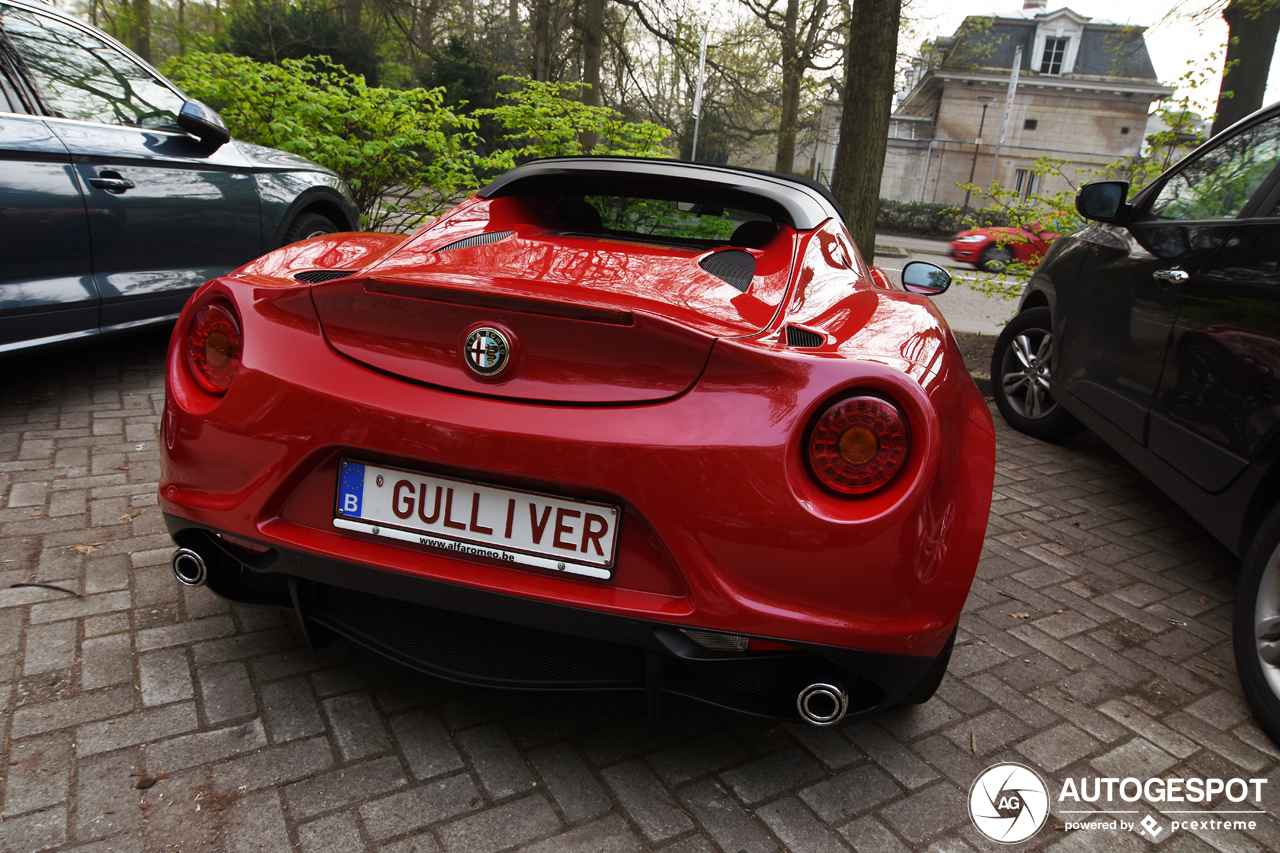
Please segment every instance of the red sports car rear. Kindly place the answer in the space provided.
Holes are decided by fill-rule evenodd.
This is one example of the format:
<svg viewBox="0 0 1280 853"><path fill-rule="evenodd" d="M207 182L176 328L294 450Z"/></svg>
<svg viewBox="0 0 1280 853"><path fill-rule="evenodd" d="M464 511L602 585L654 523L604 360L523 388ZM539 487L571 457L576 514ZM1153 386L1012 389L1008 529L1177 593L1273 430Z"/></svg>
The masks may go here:
<svg viewBox="0 0 1280 853"><path fill-rule="evenodd" d="M773 175L661 161L577 158L536 162L510 172L411 238L377 234L334 235L296 243L203 286L179 319L169 354L161 503L176 543L175 575L238 602L291 609L315 645L336 633L423 671L468 683L514 688L631 689L681 694L742 711L822 722L930 696L941 679L978 558L992 493L994 438L989 414L930 299L897 288L859 259L832 198L814 185Z"/></svg>

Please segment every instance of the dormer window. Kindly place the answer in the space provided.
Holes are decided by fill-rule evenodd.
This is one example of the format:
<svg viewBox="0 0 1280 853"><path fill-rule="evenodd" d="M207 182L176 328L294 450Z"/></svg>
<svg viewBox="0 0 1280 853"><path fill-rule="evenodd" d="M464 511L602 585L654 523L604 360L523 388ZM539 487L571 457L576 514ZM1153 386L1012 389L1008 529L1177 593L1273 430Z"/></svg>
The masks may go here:
<svg viewBox="0 0 1280 853"><path fill-rule="evenodd" d="M1040 69L1041 74L1061 75L1065 60L1069 39L1064 37L1057 38L1049 37L1045 40Z"/></svg>

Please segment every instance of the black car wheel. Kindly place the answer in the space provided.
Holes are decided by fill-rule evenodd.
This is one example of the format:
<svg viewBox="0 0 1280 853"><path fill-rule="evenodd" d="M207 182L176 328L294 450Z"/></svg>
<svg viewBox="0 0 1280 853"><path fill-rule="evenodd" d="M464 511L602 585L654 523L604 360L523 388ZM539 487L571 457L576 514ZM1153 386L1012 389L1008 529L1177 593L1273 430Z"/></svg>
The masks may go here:
<svg viewBox="0 0 1280 853"><path fill-rule="evenodd" d="M1233 619L1233 642L1237 670L1244 692L1259 725L1275 743L1280 744L1280 507L1276 507L1267 517L1246 554L1239 577Z"/></svg>
<svg viewBox="0 0 1280 853"><path fill-rule="evenodd" d="M1052 372L1052 352L1051 315L1048 307L1027 309L1017 315L1005 326L996 343L992 359L991 374L994 399L1001 414L1009 425L1021 432L1044 440L1057 440L1079 431L1082 426L1051 397L1049 382Z"/></svg>
<svg viewBox="0 0 1280 853"><path fill-rule="evenodd" d="M1004 273L1014 256L1007 250L996 246L990 246L984 250L978 263L978 267L982 270L993 273Z"/></svg>
<svg viewBox="0 0 1280 853"><path fill-rule="evenodd" d="M319 214L311 213L302 213L290 226L286 232L284 240L285 245L313 237L336 233L339 231L338 227L328 218Z"/></svg>

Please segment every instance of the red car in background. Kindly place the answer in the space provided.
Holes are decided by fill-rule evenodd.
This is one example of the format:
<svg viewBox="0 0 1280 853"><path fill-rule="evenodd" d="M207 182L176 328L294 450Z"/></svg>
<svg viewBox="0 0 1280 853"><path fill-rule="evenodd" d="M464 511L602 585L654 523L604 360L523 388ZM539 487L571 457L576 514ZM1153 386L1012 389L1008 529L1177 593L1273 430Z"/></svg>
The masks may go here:
<svg viewBox="0 0 1280 853"><path fill-rule="evenodd" d="M980 553L992 492L995 438L990 416L930 295L947 289L949 274L932 264L908 264L902 289L860 259L831 194L815 183L772 174L659 160L564 158L529 163L502 176L413 236L352 234L317 237L279 250L201 287L177 322L168 357L159 499L177 550L174 576L234 601L292 610L313 645L336 633L426 673L470 684L523 689L618 689L677 694L740 711L826 724L902 702L925 702L940 684Z"/></svg>
<svg viewBox="0 0 1280 853"><path fill-rule="evenodd" d="M956 261L971 264L981 270L993 273L1003 273L1011 263L1019 263L1029 267L1036 266L1052 244L1061 234L1043 229L1039 223L1033 223L1026 227L995 227L974 229L958 232L951 240L951 258Z"/></svg>

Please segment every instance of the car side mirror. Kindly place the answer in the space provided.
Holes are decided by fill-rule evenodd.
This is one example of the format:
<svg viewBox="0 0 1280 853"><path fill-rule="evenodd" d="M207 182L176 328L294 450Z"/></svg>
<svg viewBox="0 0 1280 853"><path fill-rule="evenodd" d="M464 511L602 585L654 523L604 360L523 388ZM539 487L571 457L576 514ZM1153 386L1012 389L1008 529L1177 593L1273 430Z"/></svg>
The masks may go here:
<svg viewBox="0 0 1280 853"><path fill-rule="evenodd" d="M1080 215L1089 220L1108 223L1121 223L1126 220L1133 208L1126 202L1129 186L1129 182L1108 180L1087 183L1080 187L1076 196L1076 210Z"/></svg>
<svg viewBox="0 0 1280 853"><path fill-rule="evenodd" d="M906 265L902 272L902 283L905 290L910 293L930 296L942 294L949 288L952 279L949 273L940 267L931 263L920 261L915 261Z"/></svg>
<svg viewBox="0 0 1280 853"><path fill-rule="evenodd" d="M223 119L216 111L199 101L190 98L183 105L177 117L177 123L183 130L199 139L204 146L210 150L215 150L231 140L231 136Z"/></svg>

